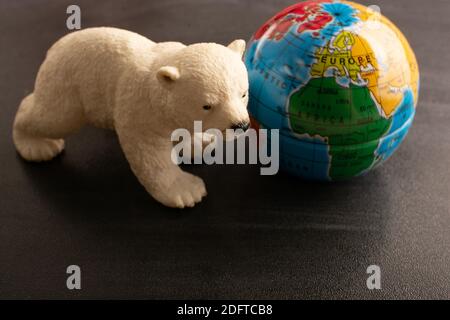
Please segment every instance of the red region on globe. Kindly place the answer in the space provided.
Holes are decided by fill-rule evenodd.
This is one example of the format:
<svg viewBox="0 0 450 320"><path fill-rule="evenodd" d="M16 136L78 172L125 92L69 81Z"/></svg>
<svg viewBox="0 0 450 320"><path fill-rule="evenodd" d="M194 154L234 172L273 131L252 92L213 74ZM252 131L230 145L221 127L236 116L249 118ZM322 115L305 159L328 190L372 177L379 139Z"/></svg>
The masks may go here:
<svg viewBox="0 0 450 320"><path fill-rule="evenodd" d="M296 32L300 33L304 31L315 31L321 29L334 18L326 12L321 11L321 3L330 3L332 0L325 0L319 1L308 1L293 5L285 9L273 17L268 21L255 33L254 37L255 41L259 39L269 30L268 38L272 40L278 40L282 39L292 26L297 23L301 23L300 24ZM318 36L318 32L314 32L313 35ZM269 29L273 26L272 30Z"/></svg>

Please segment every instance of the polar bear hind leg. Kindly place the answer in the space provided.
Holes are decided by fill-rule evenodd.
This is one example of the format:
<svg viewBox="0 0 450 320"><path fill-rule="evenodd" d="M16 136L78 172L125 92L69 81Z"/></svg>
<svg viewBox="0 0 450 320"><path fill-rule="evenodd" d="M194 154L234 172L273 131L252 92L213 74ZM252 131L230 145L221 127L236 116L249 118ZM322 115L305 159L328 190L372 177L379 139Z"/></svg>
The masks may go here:
<svg viewBox="0 0 450 320"><path fill-rule="evenodd" d="M16 115L13 128L13 141L18 152L25 160L38 162L51 160L63 151L64 147L64 137L78 129L82 125L82 121L79 116L74 116L73 112L66 112L68 108L60 108L59 110L54 106L49 105L45 106L35 102L35 94L32 93L23 99Z"/></svg>

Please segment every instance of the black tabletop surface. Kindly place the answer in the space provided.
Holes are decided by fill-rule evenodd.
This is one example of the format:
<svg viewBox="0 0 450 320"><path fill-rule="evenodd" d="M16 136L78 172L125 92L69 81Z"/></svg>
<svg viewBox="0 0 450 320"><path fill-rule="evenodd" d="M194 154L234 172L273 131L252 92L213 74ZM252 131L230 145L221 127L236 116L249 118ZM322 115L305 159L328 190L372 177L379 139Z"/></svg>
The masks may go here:
<svg viewBox="0 0 450 320"><path fill-rule="evenodd" d="M449 0L362 1L366 4L375 4L402 29L415 51L421 68L421 95L414 124L405 142L385 165L363 177L346 182L324 184L308 182L286 175L260 176L257 166L193 166L185 169L204 177L209 194L205 201L193 209L181 211L164 208L148 195L131 172L113 132L88 127L68 138L66 151L61 157L44 164L27 164L16 154L11 138L12 122L20 100L32 90L35 76L49 46L66 32L66 6L76 3L81 6L82 28L103 25L120 27L140 33L156 41L176 40L188 43L211 41L226 44L237 37L247 39L268 18L292 2L263 0L110 1L2 0L0 4L0 281L0 298L356 298L450 298L450 224L449 199L450 121ZM82 290L66 289L66 268L70 265L79 265L82 273ZM367 290L368 265L378 265L381 269L382 290Z"/></svg>

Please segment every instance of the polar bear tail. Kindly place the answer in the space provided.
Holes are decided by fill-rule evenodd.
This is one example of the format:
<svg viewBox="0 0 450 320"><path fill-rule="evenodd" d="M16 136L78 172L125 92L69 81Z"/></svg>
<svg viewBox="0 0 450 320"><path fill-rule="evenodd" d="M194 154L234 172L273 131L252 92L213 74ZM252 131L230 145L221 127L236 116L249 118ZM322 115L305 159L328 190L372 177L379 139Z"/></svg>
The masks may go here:
<svg viewBox="0 0 450 320"><path fill-rule="evenodd" d="M39 123L39 116L37 119L34 114L39 111L34 104L34 97L32 93L22 100L17 113L16 116L13 127L13 141L18 152L23 158L29 161L49 161L63 151L64 147L64 139L54 139L46 137L46 133L39 129L43 125Z"/></svg>

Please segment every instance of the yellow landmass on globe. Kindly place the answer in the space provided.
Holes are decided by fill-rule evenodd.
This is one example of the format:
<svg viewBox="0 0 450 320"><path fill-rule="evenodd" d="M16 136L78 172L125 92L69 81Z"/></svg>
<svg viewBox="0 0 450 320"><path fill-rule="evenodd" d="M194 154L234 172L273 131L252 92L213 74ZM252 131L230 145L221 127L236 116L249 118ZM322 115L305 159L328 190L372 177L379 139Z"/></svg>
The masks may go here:
<svg viewBox="0 0 450 320"><path fill-rule="evenodd" d="M418 100L419 69L415 55L406 38L394 24L384 16L376 12L372 11L361 5L351 2L344 1L358 10L358 16L362 22L361 27L358 33L361 37L369 40L372 45L376 44L377 48L373 47L371 49L375 54L378 61L386 69L380 71L380 76L379 83L383 89L379 94L380 101L385 102L393 98L389 95L385 96L386 91L393 92L404 89L407 85L413 92L415 104ZM382 54L389 48L388 55ZM400 39L400 45L398 45L396 39Z"/></svg>
<svg viewBox="0 0 450 320"><path fill-rule="evenodd" d="M398 28L382 15L377 15L363 6L354 3L346 2L358 10L358 15L362 22L355 27L359 30L343 30L324 47L317 50L315 54L317 61L311 66L311 76L316 77L324 77L329 70L334 70L334 76L347 77L356 84L367 86L384 117L389 118L400 104L404 96L404 90L409 88L413 91L415 103L417 103L418 95L418 82L419 72L415 56L407 41Z"/></svg>
<svg viewBox="0 0 450 320"><path fill-rule="evenodd" d="M361 36L355 36L356 40L354 45L351 51L353 56L358 57L365 56L365 59L357 59L359 64L361 78L367 81L367 86L380 109L384 114L385 117L390 117L401 102L404 96L402 89L407 85L402 76L402 69L397 63L389 58L385 65L380 64L379 57L376 50Z"/></svg>
<svg viewBox="0 0 450 320"><path fill-rule="evenodd" d="M360 79L359 77L360 69L356 61L352 55L351 49L355 42L354 34L344 31L330 41L330 42L327 46L318 49L315 55L317 59L316 63L311 66L311 75L314 77L323 77L328 70L333 69L335 70L335 75L341 77L347 76L351 79L356 82Z"/></svg>

